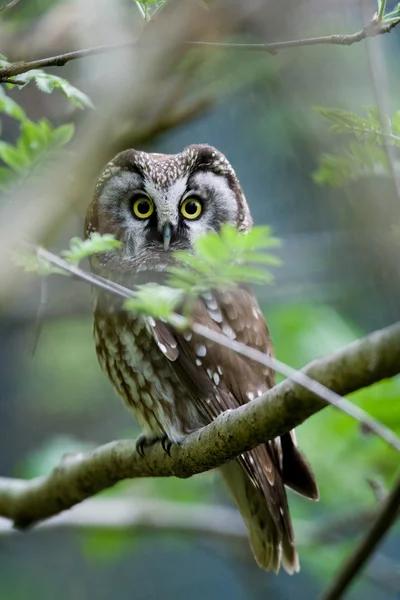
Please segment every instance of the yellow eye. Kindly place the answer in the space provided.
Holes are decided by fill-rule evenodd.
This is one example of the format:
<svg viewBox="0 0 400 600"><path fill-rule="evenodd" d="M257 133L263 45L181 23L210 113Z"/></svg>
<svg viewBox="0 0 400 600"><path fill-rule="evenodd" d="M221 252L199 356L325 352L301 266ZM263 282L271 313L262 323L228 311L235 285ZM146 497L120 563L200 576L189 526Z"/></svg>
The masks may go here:
<svg viewBox="0 0 400 600"><path fill-rule="evenodd" d="M152 202L148 198L144 197L140 197L134 200L132 209L135 216L139 219L146 219L150 217L154 212L154 208Z"/></svg>
<svg viewBox="0 0 400 600"><path fill-rule="evenodd" d="M202 204L198 199L188 197L183 203L180 210L184 218L193 220L198 218L201 214L203 209Z"/></svg>

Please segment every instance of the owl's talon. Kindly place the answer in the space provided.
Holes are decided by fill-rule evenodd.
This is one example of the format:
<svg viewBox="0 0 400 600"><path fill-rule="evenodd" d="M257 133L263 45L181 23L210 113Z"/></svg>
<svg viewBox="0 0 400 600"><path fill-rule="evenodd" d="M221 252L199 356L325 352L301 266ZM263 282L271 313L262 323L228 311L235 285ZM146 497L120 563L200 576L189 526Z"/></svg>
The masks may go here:
<svg viewBox="0 0 400 600"><path fill-rule="evenodd" d="M173 441L169 439L167 435L165 434L161 439L161 444L164 451L171 457L171 447L175 445L180 446L183 440L183 437L179 439Z"/></svg>
<svg viewBox="0 0 400 600"><path fill-rule="evenodd" d="M145 434L141 434L138 438L136 442L136 450L138 453L140 457L144 458L145 454L145 448L150 446L157 442L160 439L158 438L146 436Z"/></svg>
<svg viewBox="0 0 400 600"><path fill-rule="evenodd" d="M169 439L167 435L164 435L161 439L161 444L164 451L171 457L171 449L174 443L174 442Z"/></svg>

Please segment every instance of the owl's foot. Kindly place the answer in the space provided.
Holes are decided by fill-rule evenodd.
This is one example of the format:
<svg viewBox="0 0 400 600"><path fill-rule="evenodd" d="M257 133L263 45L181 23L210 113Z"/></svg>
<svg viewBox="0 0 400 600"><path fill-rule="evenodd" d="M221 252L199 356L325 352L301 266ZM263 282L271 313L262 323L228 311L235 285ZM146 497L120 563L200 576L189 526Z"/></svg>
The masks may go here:
<svg viewBox="0 0 400 600"><path fill-rule="evenodd" d="M173 441L169 439L167 435L164 435L161 439L161 443L162 447L166 453L170 456L171 456L171 449L173 445L180 445L181 441L180 440L176 441Z"/></svg>
<svg viewBox="0 0 400 600"><path fill-rule="evenodd" d="M153 445L159 441L165 453L171 456L171 449L173 445L180 445L182 440L170 440L166 434L161 437L153 436L147 436L143 434L138 437L136 444L136 449L139 455L143 458L145 454L145 448Z"/></svg>
<svg viewBox="0 0 400 600"><path fill-rule="evenodd" d="M138 438L136 442L136 450L141 457L143 458L145 455L145 448L151 446L160 441L160 438L156 436L148 436L144 434L143 434L138 437Z"/></svg>

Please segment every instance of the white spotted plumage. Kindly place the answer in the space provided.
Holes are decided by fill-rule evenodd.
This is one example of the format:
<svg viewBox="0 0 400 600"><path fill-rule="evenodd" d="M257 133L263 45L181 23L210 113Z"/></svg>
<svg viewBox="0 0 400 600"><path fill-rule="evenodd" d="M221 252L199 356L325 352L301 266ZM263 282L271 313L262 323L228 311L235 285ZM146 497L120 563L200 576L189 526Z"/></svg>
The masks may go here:
<svg viewBox="0 0 400 600"><path fill-rule="evenodd" d="M120 153L106 167L99 179L86 217L86 236L95 232L114 234L123 245L114 252L91 257L91 266L94 271L127 287L143 282L159 282L174 262L173 250L192 250L198 236L210 231L218 232L226 222L245 233L251 228L252 218L243 192L234 170L224 155L210 145L191 145L178 155L150 154L132 149ZM208 424L220 415L254 400L274 385L274 373L265 367L204 339L192 332L176 330L163 320L124 312L122 303L108 292L95 290L94 336L99 362L127 406L132 409L148 439L167 437L176 443L185 435ZM284 486L285 483L307 496L316 498L318 492L310 470L298 450L293 437L289 433L240 455L237 459L223 466L221 470L249 530L250 541L257 562L264 568L278 570L281 563L289 573L299 570L298 560ZM192 305L192 320L268 354L273 353L270 337L255 297L246 288L236 287L224 291L214 290L203 293ZM183 216L182 204L194 197L201 205L200 215L193 219ZM141 219L133 212L133 200L145 198L152 209L148 217ZM286 464L296 464L296 470L286 469Z"/></svg>

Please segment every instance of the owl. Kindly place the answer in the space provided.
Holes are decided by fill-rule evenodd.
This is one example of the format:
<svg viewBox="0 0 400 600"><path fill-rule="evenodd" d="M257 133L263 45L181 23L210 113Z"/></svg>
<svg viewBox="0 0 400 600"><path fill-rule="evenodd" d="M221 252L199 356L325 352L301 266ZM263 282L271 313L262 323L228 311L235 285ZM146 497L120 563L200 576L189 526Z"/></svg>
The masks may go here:
<svg viewBox="0 0 400 600"><path fill-rule="evenodd" d="M251 213L235 171L222 153L207 144L190 145L177 155L147 153L131 149L121 152L107 165L98 182L86 216L85 233L88 237L94 232L113 234L122 244L115 252L91 257L91 268L95 273L131 288L142 282L162 282L174 260L175 250L191 251L197 237L207 232L219 232L223 224L230 223L245 235L252 227ZM190 331L183 332L162 321L124 311L119 298L104 290L94 290L94 339L99 362L119 395L132 411L143 432L137 448L143 454L147 445L160 440L167 452L171 444L180 442L185 435L208 424L225 411L252 401L275 385L274 371L217 344L206 341ZM263 569L278 571L281 565L290 573L299 571L299 562L284 485L311 499L318 500L318 489L310 467L297 447L294 432L290 432L240 455L237 459L219 468L248 529L251 547L257 562ZM251 290L243 285L226 290L214 290L199 297L191 308L193 321L270 355L273 351L270 336L257 302Z"/></svg>

